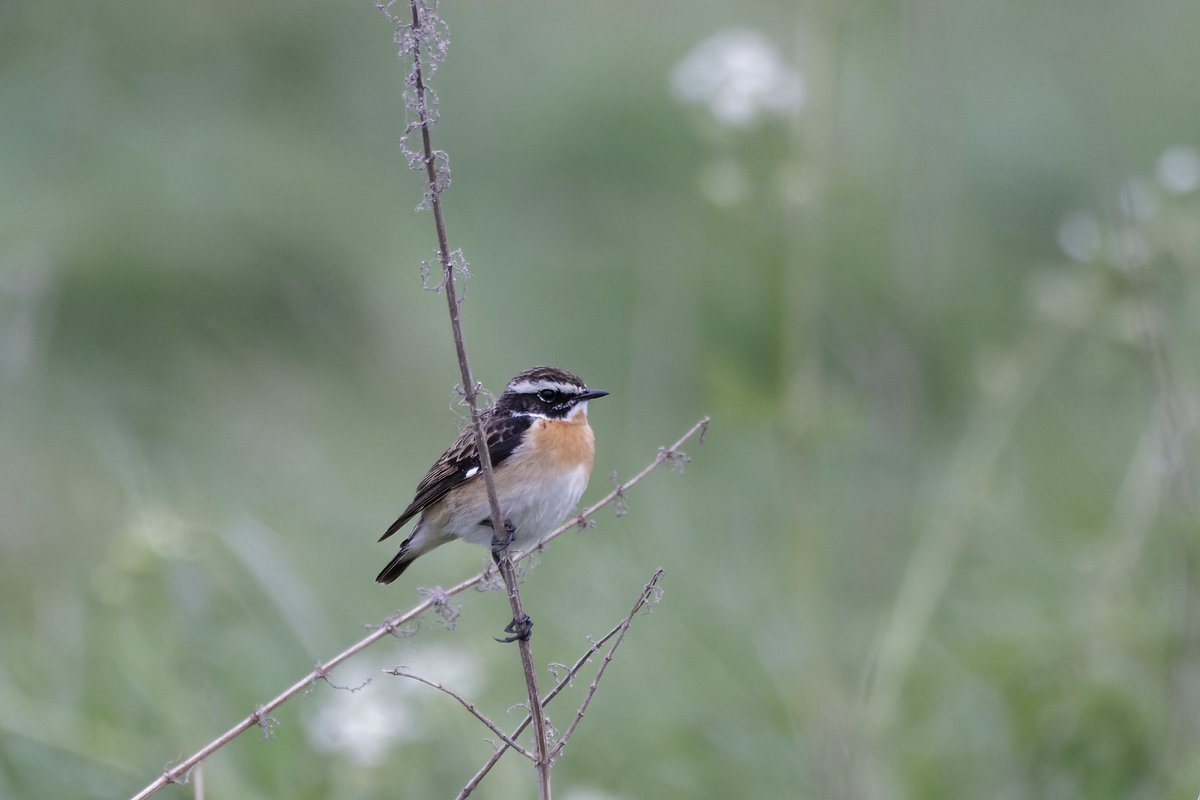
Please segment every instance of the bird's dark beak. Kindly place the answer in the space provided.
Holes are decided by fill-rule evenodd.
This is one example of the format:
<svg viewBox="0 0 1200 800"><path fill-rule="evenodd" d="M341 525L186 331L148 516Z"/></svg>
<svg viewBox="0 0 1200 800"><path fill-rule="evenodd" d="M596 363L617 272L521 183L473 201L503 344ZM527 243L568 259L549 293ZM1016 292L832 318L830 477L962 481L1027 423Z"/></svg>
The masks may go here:
<svg viewBox="0 0 1200 800"><path fill-rule="evenodd" d="M576 402L581 402L599 398L608 395L609 391L598 389L589 389L576 397Z"/></svg>

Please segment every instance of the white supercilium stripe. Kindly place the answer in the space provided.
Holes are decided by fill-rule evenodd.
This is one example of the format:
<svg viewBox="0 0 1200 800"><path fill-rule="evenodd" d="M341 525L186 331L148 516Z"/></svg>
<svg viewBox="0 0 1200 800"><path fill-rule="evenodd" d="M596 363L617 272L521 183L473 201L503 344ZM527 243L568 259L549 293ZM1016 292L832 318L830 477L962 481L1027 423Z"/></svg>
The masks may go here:
<svg viewBox="0 0 1200 800"><path fill-rule="evenodd" d="M526 380L510 384L506 391L518 394L533 394L547 389L560 392L569 395L579 394L582 390L579 386L572 384L546 380L530 381Z"/></svg>

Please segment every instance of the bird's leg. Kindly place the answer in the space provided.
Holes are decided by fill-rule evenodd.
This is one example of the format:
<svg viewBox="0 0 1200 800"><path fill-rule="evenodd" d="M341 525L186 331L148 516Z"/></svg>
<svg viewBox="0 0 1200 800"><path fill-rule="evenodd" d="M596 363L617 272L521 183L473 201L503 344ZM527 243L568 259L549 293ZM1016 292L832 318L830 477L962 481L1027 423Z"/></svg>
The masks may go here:
<svg viewBox="0 0 1200 800"><path fill-rule="evenodd" d="M496 638L497 642L506 643L528 640L531 635L533 623L529 616L524 614L519 618L514 617L510 623L504 628L504 632L512 635L502 638ZM502 558L506 553L515 536L515 527L511 521L506 519L504 522L505 538L501 539L499 535L494 533L491 542L491 552L494 563L499 567ZM486 520L485 524L492 528L491 520Z"/></svg>
<svg viewBox="0 0 1200 800"><path fill-rule="evenodd" d="M498 566L500 562L500 558L507 550L514 538L515 534L515 527L511 521L506 519L504 520L505 538L501 539L499 535L494 532L491 542L491 552L494 563ZM489 518L482 523L489 527L495 528Z"/></svg>

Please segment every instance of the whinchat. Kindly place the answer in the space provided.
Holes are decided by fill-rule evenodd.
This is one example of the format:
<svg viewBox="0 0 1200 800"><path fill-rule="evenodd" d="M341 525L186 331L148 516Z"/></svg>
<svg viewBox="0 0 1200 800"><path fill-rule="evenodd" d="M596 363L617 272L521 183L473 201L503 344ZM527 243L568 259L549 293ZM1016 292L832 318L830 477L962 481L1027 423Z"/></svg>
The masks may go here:
<svg viewBox="0 0 1200 800"><path fill-rule="evenodd" d="M603 390L589 388L576 374L557 368L539 365L514 376L494 404L482 412L483 427L494 472L494 486L507 535L497 535L493 527L473 426L467 426L418 484L414 499L380 539L386 539L419 514L417 525L376 580L384 584L393 582L416 558L455 538L492 547L494 559L503 543L522 545L534 543L574 509L588 483L594 459L594 436L587 417L588 402L609 394Z"/></svg>

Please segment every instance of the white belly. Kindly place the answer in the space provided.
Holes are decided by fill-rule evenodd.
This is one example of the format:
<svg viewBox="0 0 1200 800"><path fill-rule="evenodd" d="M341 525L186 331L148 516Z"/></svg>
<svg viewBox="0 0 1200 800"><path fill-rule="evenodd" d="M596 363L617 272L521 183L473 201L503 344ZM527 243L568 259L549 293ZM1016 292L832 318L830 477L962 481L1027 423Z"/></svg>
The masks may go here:
<svg viewBox="0 0 1200 800"><path fill-rule="evenodd" d="M519 485L501 485L497 487L503 517L514 526L514 542L522 547L533 543L560 523L576 506L588 483L589 471L582 465L550 479L519 481ZM478 523L491 516L485 497L480 497L481 502L470 503L454 510L447 532L477 544L490 545L493 537L492 527Z"/></svg>

